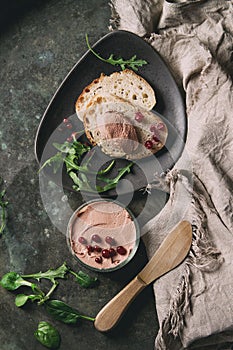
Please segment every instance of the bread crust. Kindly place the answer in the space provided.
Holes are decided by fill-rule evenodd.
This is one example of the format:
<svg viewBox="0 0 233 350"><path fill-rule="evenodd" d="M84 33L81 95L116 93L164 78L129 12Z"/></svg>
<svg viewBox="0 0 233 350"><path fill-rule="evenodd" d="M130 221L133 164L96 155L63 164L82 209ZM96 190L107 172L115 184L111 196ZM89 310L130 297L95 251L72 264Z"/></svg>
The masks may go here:
<svg viewBox="0 0 233 350"><path fill-rule="evenodd" d="M85 87L75 103L75 108L79 119L83 120L83 114L89 103L97 93L103 96L110 93L118 97L121 97L127 100L148 110L152 109L156 102L156 99L154 91L148 82L143 78L130 69L126 69L122 71L115 72L108 76L103 73L97 78L92 81L89 85Z"/></svg>
<svg viewBox="0 0 233 350"><path fill-rule="evenodd" d="M94 98L90 101L89 102L87 106L87 110L83 118L84 129L87 137L91 144L94 146L96 145L95 139L93 137L89 129L89 124L88 126L87 120L88 110L90 111L92 111L88 109L92 107L95 109L95 106L101 104L101 103L114 102L124 101L124 100L113 95L109 94L104 96L98 95L94 96Z"/></svg>
<svg viewBox="0 0 233 350"><path fill-rule="evenodd" d="M76 111L81 111L79 110L83 109L83 104L86 94L90 92L94 86L96 87L103 82L105 75L104 73L101 73L100 77L97 78L92 81L89 85L84 88L82 92L79 96L75 104L75 107Z"/></svg>

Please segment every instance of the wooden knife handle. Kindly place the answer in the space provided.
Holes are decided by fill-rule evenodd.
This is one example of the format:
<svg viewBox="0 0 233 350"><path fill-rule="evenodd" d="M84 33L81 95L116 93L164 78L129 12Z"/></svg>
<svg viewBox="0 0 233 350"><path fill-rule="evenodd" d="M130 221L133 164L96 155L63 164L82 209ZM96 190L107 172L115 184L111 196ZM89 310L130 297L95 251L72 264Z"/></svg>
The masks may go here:
<svg viewBox="0 0 233 350"><path fill-rule="evenodd" d="M124 312L137 295L146 287L146 284L137 276L128 284L112 299L105 305L97 315L95 321L94 325L97 330L102 332L106 332L113 328L117 324Z"/></svg>

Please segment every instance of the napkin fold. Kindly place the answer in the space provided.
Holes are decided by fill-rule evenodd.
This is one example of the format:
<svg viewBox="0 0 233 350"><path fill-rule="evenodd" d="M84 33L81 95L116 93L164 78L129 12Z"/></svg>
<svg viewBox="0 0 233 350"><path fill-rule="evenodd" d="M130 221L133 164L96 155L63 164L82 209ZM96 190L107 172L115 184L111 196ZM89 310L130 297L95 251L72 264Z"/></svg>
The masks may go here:
<svg viewBox="0 0 233 350"><path fill-rule="evenodd" d="M153 188L166 187L170 189L170 197L163 210L143 227L142 233L149 258L152 256L165 236L173 226L183 219L191 221L193 231L193 241L189 255L180 266L167 274L154 283L155 299L160 328L155 340L155 350L208 349L232 349L233 341L233 215L233 199L232 195L233 183L233 92L232 84L233 68L233 2L226 0L195 0L191 1L179 0L129 0L126 5L125 0L112 0L112 10L111 28L128 30L144 37L161 55L169 67L180 88L184 89L188 126L187 139L183 153L172 170L164 174L155 175L155 181L148 185L147 190L153 194Z"/></svg>

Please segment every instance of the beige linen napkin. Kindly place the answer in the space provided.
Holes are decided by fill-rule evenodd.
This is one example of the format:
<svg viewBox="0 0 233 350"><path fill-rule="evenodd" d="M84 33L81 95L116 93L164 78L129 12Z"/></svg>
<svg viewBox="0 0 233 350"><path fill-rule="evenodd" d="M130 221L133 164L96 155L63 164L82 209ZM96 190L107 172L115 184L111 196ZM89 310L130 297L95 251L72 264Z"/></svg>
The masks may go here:
<svg viewBox="0 0 233 350"><path fill-rule="evenodd" d="M187 140L183 154L171 171L157 179L147 187L153 195L153 189L159 182L170 188L170 198L160 214L147 223L143 229L144 239L149 257L151 257L170 228L181 219L191 220L193 230L193 240L191 252L184 263L154 283L156 306L160 325L160 329L155 341L155 350L166 349L170 350L183 349L231 349L233 342L233 214L232 206L233 172L233 100L232 93L233 57L233 1L221 0L200 1L112 0L113 12L111 27L131 31L141 36L147 35L148 41L162 56L170 68L178 84L185 92L188 126Z"/></svg>

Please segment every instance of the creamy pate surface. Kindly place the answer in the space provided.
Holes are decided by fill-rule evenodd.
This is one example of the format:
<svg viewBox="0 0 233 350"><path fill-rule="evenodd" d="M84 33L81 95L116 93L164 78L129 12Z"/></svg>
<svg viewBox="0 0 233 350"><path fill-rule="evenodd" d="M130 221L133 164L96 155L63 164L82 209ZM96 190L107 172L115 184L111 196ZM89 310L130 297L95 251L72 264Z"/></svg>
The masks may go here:
<svg viewBox="0 0 233 350"><path fill-rule="evenodd" d="M96 201L88 204L79 210L73 220L72 225L69 229L71 249L78 258L84 263L92 267L99 269L105 269L112 268L126 260L129 256L136 243L136 227L132 218L126 209L115 203L108 201ZM102 255L104 255L104 251L113 248L116 254L107 258ZM124 247L122 255L122 249L118 247ZM117 252L118 249L120 253Z"/></svg>

